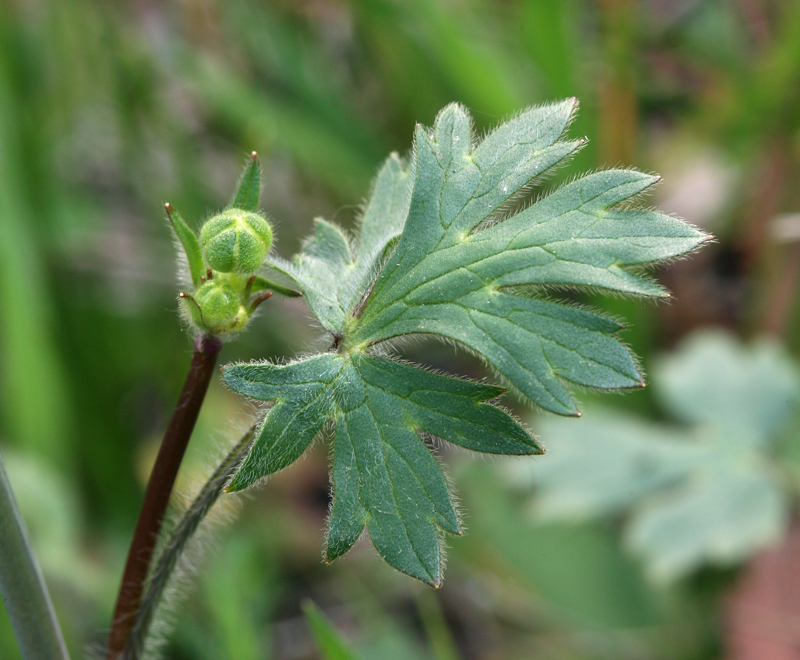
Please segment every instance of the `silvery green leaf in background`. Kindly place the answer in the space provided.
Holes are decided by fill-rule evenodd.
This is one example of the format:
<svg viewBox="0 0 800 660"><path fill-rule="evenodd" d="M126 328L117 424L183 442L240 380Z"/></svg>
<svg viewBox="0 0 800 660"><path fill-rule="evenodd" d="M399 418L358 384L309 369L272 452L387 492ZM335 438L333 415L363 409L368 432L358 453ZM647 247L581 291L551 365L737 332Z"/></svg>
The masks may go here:
<svg viewBox="0 0 800 660"><path fill-rule="evenodd" d="M656 361L651 373L655 391L664 406L675 418L691 424L709 423L721 429L730 429L741 435L750 434L756 442L762 442L779 431L797 405L800 394L800 380L797 369L784 349L774 340L763 338L747 345L738 342L735 337L722 331L704 331L693 335L676 351Z"/></svg>
<svg viewBox="0 0 800 660"><path fill-rule="evenodd" d="M546 520L563 518L577 520L622 512L644 496L678 482L709 457L709 448L697 443L683 433L618 413L613 415L595 409L579 423L562 419L546 419L538 426L542 436L552 439L545 459L533 462L515 462L508 466L515 484L522 486L536 484L539 493L534 501L534 511L537 517Z"/></svg>
<svg viewBox="0 0 800 660"><path fill-rule="evenodd" d="M660 286L642 275L639 267L687 253L710 238L677 218L621 205L653 185L659 178L627 169L597 172L566 185L508 217L508 209L526 193L529 184L577 151L585 141L561 139L576 109L575 98L525 111L477 141L466 109L454 103L439 114L431 130L418 125L409 162L392 155L379 173L353 240L334 224L320 218L300 253L288 262L275 257L267 264L294 279L331 341L330 351L285 365L262 363L225 368L224 380L237 392L274 404L266 413L252 449L227 488L238 491L293 463L332 419L334 500L329 521L326 557L330 562L348 550L366 529L380 556L399 570L438 587L441 582L441 535L461 533L461 525L441 468L421 436L432 436L476 452L527 455L542 453L539 445L515 419L492 403L504 389L435 374L389 358L381 344L399 337L423 333L452 341L483 357L525 401L563 415L579 415L576 403L565 383L604 389L639 388L644 382L632 355L616 336L623 327L616 321L542 296L542 286L590 287L650 297L668 296Z"/></svg>
<svg viewBox="0 0 800 660"><path fill-rule="evenodd" d="M760 340L748 346L721 331L703 332L691 336L673 353L660 359L653 375L670 410L680 421L694 423L688 428L647 422L626 416L594 413L579 425L565 420L548 420L540 426L544 435L553 439L546 459L532 464L516 463L508 467L517 484L535 484L537 492L532 505L537 517L568 520L593 516L618 515L627 517L624 533L627 546L646 561L648 572L658 580L671 581L707 564L731 566L780 538L786 524L790 501L780 481L767 443L796 407L800 390L794 365L776 344Z"/></svg>
<svg viewBox="0 0 800 660"><path fill-rule="evenodd" d="M780 540L787 524L789 508L788 497L764 463L764 458L743 448L729 452L722 441L715 444L716 456L709 456L703 469L696 470L677 487L644 500L640 506L634 506L631 518L624 532L625 540L630 549L645 560L649 574L658 581L671 581L708 564L727 568L747 559L751 554Z"/></svg>

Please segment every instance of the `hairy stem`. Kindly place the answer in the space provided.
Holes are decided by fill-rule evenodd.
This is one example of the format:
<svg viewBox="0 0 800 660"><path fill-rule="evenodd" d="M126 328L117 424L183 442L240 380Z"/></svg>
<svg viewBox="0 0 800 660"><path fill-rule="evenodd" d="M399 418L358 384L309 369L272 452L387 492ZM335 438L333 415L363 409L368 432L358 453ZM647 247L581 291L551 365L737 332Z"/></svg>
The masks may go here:
<svg viewBox="0 0 800 660"><path fill-rule="evenodd" d="M48 591L32 551L24 523L21 517L1 459L0 460L0 591L9 614L22 656L26 660L68 660L68 655L61 630L55 615Z"/></svg>
<svg viewBox="0 0 800 660"><path fill-rule="evenodd" d="M155 547L166 510L183 456L193 430L215 366L221 343L217 337L202 335L196 339L191 365L150 476L141 510L129 551L118 595L110 633L107 660L115 660L125 647L136 619Z"/></svg>
<svg viewBox="0 0 800 660"><path fill-rule="evenodd" d="M249 449L256 428L255 424L243 436L230 451L213 473L187 509L161 553L154 569L126 646L122 655L123 660L138 660L143 652L153 618L176 567L186 548L203 520L213 507Z"/></svg>

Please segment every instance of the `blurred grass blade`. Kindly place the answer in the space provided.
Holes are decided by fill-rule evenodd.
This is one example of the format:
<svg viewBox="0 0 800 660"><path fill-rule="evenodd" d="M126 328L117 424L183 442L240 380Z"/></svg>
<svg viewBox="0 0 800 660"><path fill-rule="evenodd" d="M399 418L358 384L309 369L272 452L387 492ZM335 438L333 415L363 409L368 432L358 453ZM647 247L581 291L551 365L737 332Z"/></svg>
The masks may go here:
<svg viewBox="0 0 800 660"><path fill-rule="evenodd" d="M427 637L432 655L435 660L459 660L460 656L440 603L435 592L428 590L419 592L417 599L417 606L420 618Z"/></svg>
<svg viewBox="0 0 800 660"><path fill-rule="evenodd" d="M321 655L324 660L360 660L358 655L348 646L327 618L312 601L308 600L303 603L303 610L310 629Z"/></svg>
<svg viewBox="0 0 800 660"><path fill-rule="evenodd" d="M1 458L0 461L0 590L15 632L23 660L68 660L69 658L61 631L44 581L33 554L26 530L18 509Z"/></svg>
<svg viewBox="0 0 800 660"><path fill-rule="evenodd" d="M260 196L261 174L261 163L255 150L251 155L247 165L241 177L237 192L231 204L232 208L233 207L256 213L258 210Z"/></svg>
<svg viewBox="0 0 800 660"><path fill-rule="evenodd" d="M355 20L364 33L364 37L393 71L388 71L392 76L392 93L412 105L417 113L422 110L414 97L427 94L433 97L429 102L435 107L444 101L457 99L479 112L501 117L526 104L516 74L520 66L505 43L493 38L496 14L473 6L468 8L462 3L444 3L433 0L421 0L411 3L397 3L384 0L356 0L351 4ZM449 94L442 94L438 90L447 90Z"/></svg>
<svg viewBox="0 0 800 660"><path fill-rule="evenodd" d="M194 232L186 223L174 208L169 204L165 204L167 215L174 230L183 247L187 260L191 275L193 286L198 287L201 283L201 279L205 274L205 269L201 250L197 236Z"/></svg>
<svg viewBox="0 0 800 660"><path fill-rule="evenodd" d="M14 83L25 76L15 65L14 55L9 59L0 53L0 209L0 336L3 340L0 355L0 414L3 418L3 438L45 455L55 465L67 466L75 463L66 441L71 427L70 391L54 334L56 305L51 293L44 247L36 228L39 219L25 191L35 189L39 198L48 199L47 177L33 185L26 175L34 156L27 151L24 139L26 123L30 117ZM0 22L0 45L10 30Z"/></svg>
<svg viewBox="0 0 800 660"><path fill-rule="evenodd" d="M576 8L573 3L560 0L527 0L520 5L519 21L524 27L522 34L527 53L546 79L546 92L556 98L564 98L575 95L580 91L576 85L576 63L585 47L572 31L576 24Z"/></svg>
<svg viewBox="0 0 800 660"><path fill-rule="evenodd" d="M245 131L249 143L269 145L284 149L308 172L317 177L343 198L361 196L380 160L380 152L374 148L354 145L350 135L345 133L301 102L267 94L255 88L246 80L227 67L204 60L195 60L189 72L190 79L216 120L233 131ZM230 103L231 98L237 99L237 103Z"/></svg>

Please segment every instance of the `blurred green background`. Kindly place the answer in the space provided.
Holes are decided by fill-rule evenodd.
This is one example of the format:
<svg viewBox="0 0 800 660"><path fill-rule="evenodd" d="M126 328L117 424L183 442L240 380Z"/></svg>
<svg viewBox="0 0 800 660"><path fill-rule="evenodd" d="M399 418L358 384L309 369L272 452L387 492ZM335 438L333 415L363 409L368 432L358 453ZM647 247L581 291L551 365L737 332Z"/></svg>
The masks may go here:
<svg viewBox="0 0 800 660"><path fill-rule="evenodd" d="M756 453L743 453L737 469L764 473L780 504L767 531L731 520L739 554L694 549L694 564L663 574L626 540L634 484L618 508L591 507L604 490L588 496L583 515L543 519L537 512L537 480L510 478L509 465L442 450L465 512L467 535L451 541L444 589L434 592L383 565L366 542L328 568L320 561L329 489L324 444L243 501L238 519L211 532L201 570L177 605L163 655L176 659L308 659L321 657L300 606L311 598L358 656L367 659L671 659L800 657L800 537L795 521L800 468L796 357L800 341L800 2L783 0L201 0L112 3L95 0L5 0L0 7L0 446L75 659L101 647L148 472L189 362L192 342L178 320L173 246L161 205L168 200L195 226L227 202L247 153L256 149L264 161L263 207L275 220L278 252L291 256L318 214L351 228L375 170L389 151L407 151L415 122L431 124L438 110L452 100L468 105L482 132L524 106L574 95L582 104L570 133L591 138L587 148L541 190L584 170L620 164L658 172L665 180L648 202L712 231L719 240L690 259L660 268L657 275L676 295L668 305L570 293L567 298L627 319L625 338L650 372L698 329L715 327L722 361L698 362L683 375L706 384L701 394L718 416L694 419L663 406L656 387L621 396L582 393L586 414L562 432L591 446L596 437L592 417L636 419L635 440L680 431L678 443L701 442L686 429L734 415L780 417ZM222 361L280 358L319 346L319 335L302 300L272 300L250 330L223 349ZM217 382L213 384L181 475L181 491L191 494L253 411ZM481 377L485 372L475 360L440 344L420 343L407 349L415 360L454 373ZM562 428L510 399L506 401L557 451ZM748 347L732 337L769 343L775 355L748 372ZM0 609L0 659L19 658L6 613ZM724 383L739 382L736 407L721 405L732 399ZM673 531L646 547L673 548ZM598 462L582 466L588 476L608 468ZM777 399L786 403L777 413L766 404Z"/></svg>

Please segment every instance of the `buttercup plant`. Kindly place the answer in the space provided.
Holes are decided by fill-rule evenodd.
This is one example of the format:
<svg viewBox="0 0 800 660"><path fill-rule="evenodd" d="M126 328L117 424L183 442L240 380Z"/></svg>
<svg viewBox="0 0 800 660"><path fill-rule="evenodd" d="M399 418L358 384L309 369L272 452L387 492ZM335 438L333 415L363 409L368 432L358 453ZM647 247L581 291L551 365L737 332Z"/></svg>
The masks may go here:
<svg viewBox="0 0 800 660"><path fill-rule="evenodd" d="M686 254L711 238L679 219L629 204L659 178L632 170L603 170L573 181L518 210L531 184L578 151L586 140L563 137L577 107L575 98L526 110L476 141L468 111L454 103L440 112L432 128L416 126L413 150L407 161L392 154L378 173L355 236L321 218L299 254L289 261L269 254L273 230L258 209L261 167L253 153L230 206L203 226L198 237L168 204L167 213L184 252L191 290L180 293L184 315L197 337L189 374L151 475L122 582L109 640L108 659L141 657L155 611L181 554L201 521L223 492L242 491L296 461L331 421L333 502L328 523L326 559L332 561L350 549L365 530L380 555L394 568L438 588L442 583L442 536L463 532L441 465L423 440L430 436L480 453L520 455L543 454L541 444L497 402L505 388L434 373L395 358L393 341L415 335L440 337L481 357L522 401L561 415L578 416L578 407L566 384L609 390L639 388L645 385L633 355L617 336L621 323L545 295L545 289L589 288L653 298L668 297L666 290L640 273L642 267ZM180 520L151 568L156 540L174 481L224 338L245 328L255 309L273 293L302 295L329 338L329 350L284 364L261 362L226 366L222 377L233 390L272 405L222 462ZM298 290L276 283L257 271L263 264L294 282Z"/></svg>
<svg viewBox="0 0 800 660"><path fill-rule="evenodd" d="M257 308L275 292L290 296L301 295L297 291L275 284L254 272L260 267L272 244L272 231L268 220L259 213L261 167L257 154L253 152L240 180L237 191L228 208L204 223L199 238L170 204L165 205L167 215L185 254L187 277L193 287L192 293L183 291L179 294L183 313L196 336L192 363L182 392L166 433L148 484L143 505L128 555L110 633L108 657L115 658L122 652L133 628L136 614L141 608L142 598L157 540L179 468L212 375L223 337L244 329Z"/></svg>
<svg viewBox="0 0 800 660"><path fill-rule="evenodd" d="M463 532L440 465L422 441L426 434L477 452L517 455L543 454L540 444L507 412L492 403L504 392L503 388L435 374L387 355L387 344L399 338L420 334L442 337L479 355L525 401L561 415L579 415L577 405L564 382L600 389L639 388L645 384L632 354L614 335L624 327L615 320L542 297L542 287L590 287L649 297L667 297L665 289L631 269L685 254L710 238L681 220L649 210L619 207L658 181L658 177L631 170L606 170L575 180L511 216L506 211L532 181L579 150L585 140L561 139L578 104L573 99L527 110L476 142L469 114L459 104L446 107L430 130L418 125L410 163L391 157L381 170L363 216L356 248L337 225L317 219L314 235L290 263L274 257L267 264L295 280L331 341L330 351L284 365L263 363L225 367L225 383L245 396L274 403L265 416L252 447L226 488L238 491L291 464L302 455L329 420L334 420L333 502L328 523L326 558L330 562L345 553L366 529L378 553L395 568L438 588L442 582L441 535Z"/></svg>

